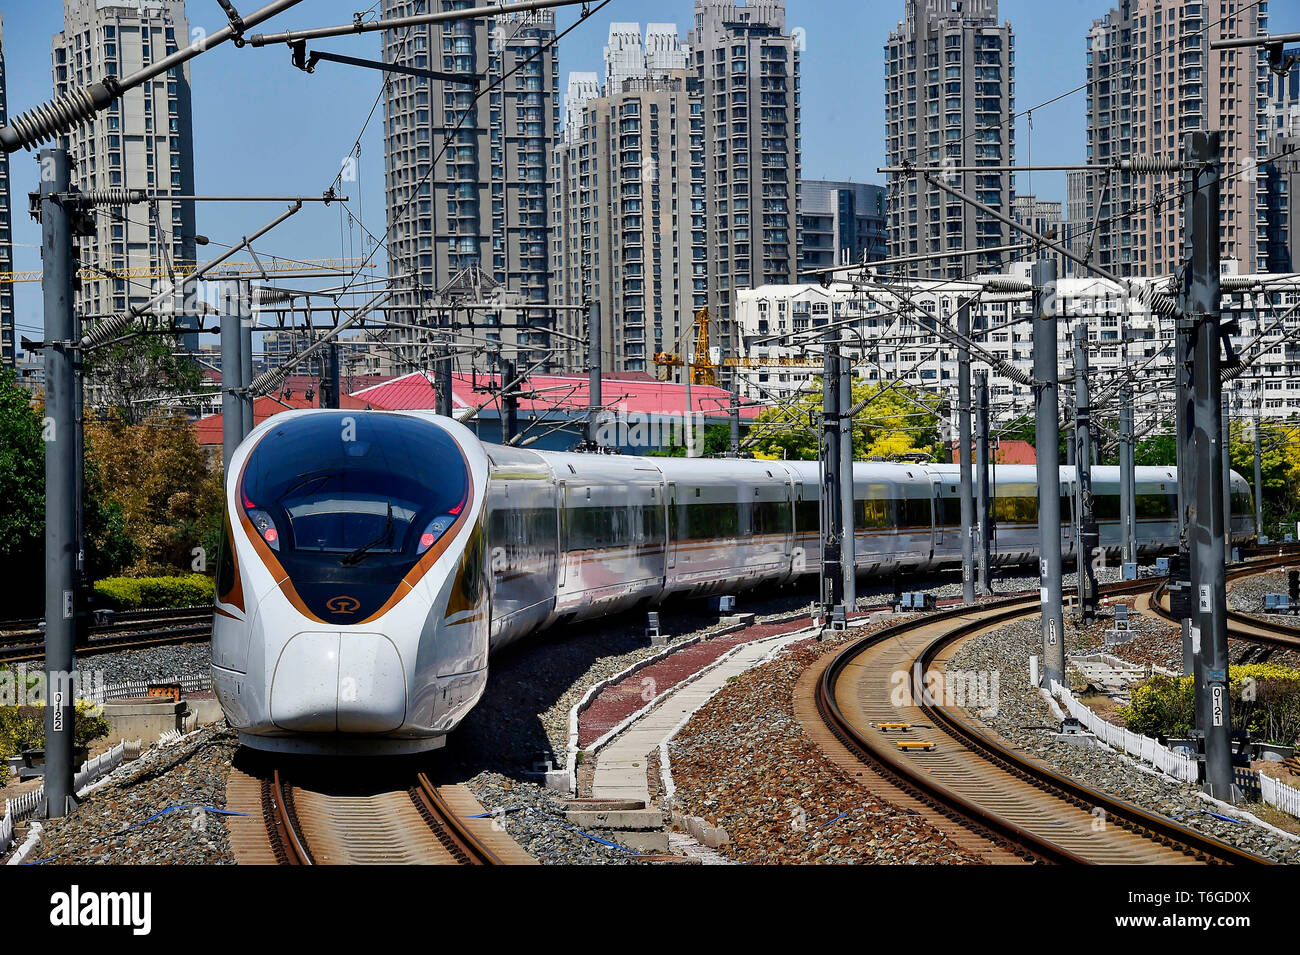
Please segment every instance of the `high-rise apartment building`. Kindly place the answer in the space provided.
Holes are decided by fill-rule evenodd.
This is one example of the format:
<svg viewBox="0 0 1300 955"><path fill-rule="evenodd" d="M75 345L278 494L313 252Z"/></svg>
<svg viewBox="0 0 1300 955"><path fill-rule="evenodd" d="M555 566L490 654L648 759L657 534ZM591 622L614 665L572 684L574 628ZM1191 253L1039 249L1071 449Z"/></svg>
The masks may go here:
<svg viewBox="0 0 1300 955"><path fill-rule="evenodd" d="M954 171L941 174L953 187L1008 215L1014 194L1014 176L1006 169L957 173L959 167L1005 167L1014 163L1015 39L1009 21L999 24L997 0L906 0L906 20L900 21L886 43L885 108L886 163L893 168L909 163L930 167L951 167ZM939 278L999 269L1003 255L994 251L959 258L951 253L1009 245L1011 228L915 175L893 174L888 178L887 209L890 257L925 256L924 260L897 266L893 274Z"/></svg>
<svg viewBox="0 0 1300 955"><path fill-rule="evenodd" d="M655 352L676 350L677 342L691 326L694 301L689 247L683 241L696 199L692 193L692 101L688 87L687 58L674 24L650 24L643 44L639 24L611 24L603 88L592 73L570 75L564 137L555 152L553 179L557 194L552 232L552 266L556 301L570 304L599 303L602 322L602 367L608 371L652 371ZM586 354L572 339L586 337L584 313L567 311L559 318L567 338L555 344L569 370L581 369Z"/></svg>
<svg viewBox="0 0 1300 955"><path fill-rule="evenodd" d="M1236 0L1126 0L1095 22L1087 37L1087 124L1089 164L1105 167L1130 158L1182 160L1187 133L1196 130L1219 130L1222 169L1220 240L1223 257L1239 260L1243 272L1267 268L1267 178L1257 167L1267 157L1266 62L1256 48L1211 50L1210 37L1256 35L1267 32L1267 3L1251 4ZM1180 175L1094 174L1087 185L1089 215L1102 208L1093 261L1120 276L1164 276L1173 274L1185 259Z"/></svg>
<svg viewBox="0 0 1300 955"><path fill-rule="evenodd" d="M851 263L876 261L885 258L888 238L885 226L885 190L882 186L858 183L804 179L801 184L800 225L800 271L803 281L809 281L807 274L813 271Z"/></svg>
<svg viewBox="0 0 1300 955"><path fill-rule="evenodd" d="M1042 200L1031 194L1016 195L1012 205L1012 217L1021 224L1048 238L1061 241L1064 233L1063 206L1060 201ZM1033 258L1050 257L1057 259L1058 276L1065 276L1065 258L1044 248L1041 256L1036 254ZM1029 241L1023 233L1017 233L1017 241L1023 239ZM1023 260L1030 258L1025 253L1016 257Z"/></svg>
<svg viewBox="0 0 1300 955"><path fill-rule="evenodd" d="M13 272L12 232L12 216L10 166L8 154L0 153L0 272ZM12 282L0 282L0 367L14 367L16 361L15 308ZM0 126L7 125L7 82L5 68L3 27L3 17L0 15Z"/></svg>
<svg viewBox="0 0 1300 955"><path fill-rule="evenodd" d="M798 282L799 261L798 234L801 140L800 71L802 37L787 30L785 0L751 0L746 5L726 0L695 0L694 27L688 35L698 142L691 223L692 305L709 307L724 349L735 348L734 300L737 289Z"/></svg>
<svg viewBox="0 0 1300 955"><path fill-rule="evenodd" d="M1063 244L1071 251L1080 255L1087 249L1091 228L1091 221L1088 215L1087 181L1089 174L1083 170L1074 170L1066 172L1067 186L1067 195L1063 227ZM1085 270L1071 259L1064 259L1062 276L1072 277L1084 274Z"/></svg>
<svg viewBox="0 0 1300 955"><path fill-rule="evenodd" d="M436 294L467 270L478 270L528 305L545 306L549 301L550 156L559 135L558 62L553 11L534 11L400 28L383 33L384 61L471 77L465 84L397 74L388 76L384 108L389 271L399 291L391 303L409 310L391 313L401 324L436 325ZM538 357L550 346L551 311L535 306L517 311L517 327L489 331L487 335L534 348ZM434 5L423 0L383 0L383 16L390 18L426 12ZM397 349L405 367L426 367L430 356L413 343ZM440 0L439 9L471 8L470 0ZM394 340L415 343L420 333L397 330ZM480 76L478 90L492 89L479 97L471 80Z"/></svg>
<svg viewBox="0 0 1300 955"><path fill-rule="evenodd" d="M1300 263L1300 223L1296 222L1296 197L1300 195L1300 70L1293 66L1287 74L1280 76L1270 71L1268 75L1268 97L1266 105L1267 145L1269 160L1266 166L1266 205L1264 214L1268 227L1268 240L1265 255L1268 271L1275 273L1292 272ZM1284 56L1300 58L1300 46L1284 50Z"/></svg>
<svg viewBox="0 0 1300 955"><path fill-rule="evenodd" d="M195 261L195 218L193 202L170 201L166 196L195 194L189 64L132 89L60 141L72 156L72 182L82 190L137 189L159 196L158 202L116 209L100 208L95 214L95 235L79 240L81 266L115 273L111 278L83 281L77 294L77 309L83 321L91 321L149 300L153 290L174 267ZM183 0L64 0L64 30L52 39L54 94L61 97L110 76L126 76L190 44L189 27Z"/></svg>

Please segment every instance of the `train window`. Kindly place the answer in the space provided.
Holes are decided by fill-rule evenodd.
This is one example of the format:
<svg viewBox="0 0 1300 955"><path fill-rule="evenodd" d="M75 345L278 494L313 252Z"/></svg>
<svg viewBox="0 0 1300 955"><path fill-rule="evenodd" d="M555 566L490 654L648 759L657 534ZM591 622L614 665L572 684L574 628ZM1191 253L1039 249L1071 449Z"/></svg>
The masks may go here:
<svg viewBox="0 0 1300 955"><path fill-rule="evenodd" d="M753 535L774 534L788 534L791 529L791 516L789 503L781 502L764 502L760 501L753 504L752 531Z"/></svg>
<svg viewBox="0 0 1300 955"><path fill-rule="evenodd" d="M418 418L397 414L349 412L323 412L280 420L251 452L243 474L240 503L288 575L290 582L311 612L325 622L354 624L379 610L418 560L452 530L464 513L470 492L470 471L458 444L444 429Z"/></svg>
<svg viewBox="0 0 1300 955"><path fill-rule="evenodd" d="M1234 490L1231 495L1231 512L1234 517L1252 517L1254 512L1253 495L1250 491Z"/></svg>
<svg viewBox="0 0 1300 955"><path fill-rule="evenodd" d="M818 532L820 528L820 502L816 500L808 500L795 503L796 532L801 533Z"/></svg>
<svg viewBox="0 0 1300 955"><path fill-rule="evenodd" d="M605 549L626 545L634 542L633 528L641 523L638 517L634 525L635 509L624 507L597 507L572 507L567 514L567 549L571 551Z"/></svg>
<svg viewBox="0 0 1300 955"><path fill-rule="evenodd" d="M1177 494L1157 493L1137 493L1135 497L1136 511L1136 518L1157 519L1174 519L1177 513Z"/></svg>
<svg viewBox="0 0 1300 955"><path fill-rule="evenodd" d="M897 502L889 500L889 488L881 483L867 486L865 499L856 500L855 522L858 527L867 528L883 528L892 526L895 522L895 515L897 511Z"/></svg>
<svg viewBox="0 0 1300 955"><path fill-rule="evenodd" d="M1121 505L1119 494L1096 494L1093 499L1093 514L1094 520L1103 521L1118 521L1120 517Z"/></svg>
<svg viewBox="0 0 1300 955"><path fill-rule="evenodd" d="M1034 484L1018 484L1000 484L994 488L996 496L993 502L993 519L999 523L1016 524L1036 524L1038 520L1038 486Z"/></svg>
<svg viewBox="0 0 1300 955"><path fill-rule="evenodd" d="M892 522L890 515L892 507L892 502L885 500L860 500L856 502L855 522L858 527L865 528L881 528L890 526Z"/></svg>
<svg viewBox="0 0 1300 955"><path fill-rule="evenodd" d="M739 534L739 505L734 503L703 503L687 505L687 538L693 540L733 538Z"/></svg>
<svg viewBox="0 0 1300 955"><path fill-rule="evenodd" d="M938 521L942 526L961 527L961 502L959 497L940 497L939 502L940 510Z"/></svg>
<svg viewBox="0 0 1300 955"><path fill-rule="evenodd" d="M892 501L896 517L896 525L901 528L930 528L932 520L932 513L931 502L929 498L908 498Z"/></svg>
<svg viewBox="0 0 1300 955"><path fill-rule="evenodd" d="M216 594L221 601L228 603L236 584L236 573L233 542L229 517L228 513L223 513L223 531L219 546L215 584Z"/></svg>
<svg viewBox="0 0 1300 955"><path fill-rule="evenodd" d="M641 509L642 534L644 542L650 544L662 544L665 535L664 513L661 507L656 504L652 504Z"/></svg>
<svg viewBox="0 0 1300 955"><path fill-rule="evenodd" d="M287 422L258 444L245 467L242 492L244 508L267 516L279 553L314 553L353 563L380 555L416 555L422 532L438 516L458 517L467 499L469 473L459 449L445 431L404 415L310 415Z"/></svg>

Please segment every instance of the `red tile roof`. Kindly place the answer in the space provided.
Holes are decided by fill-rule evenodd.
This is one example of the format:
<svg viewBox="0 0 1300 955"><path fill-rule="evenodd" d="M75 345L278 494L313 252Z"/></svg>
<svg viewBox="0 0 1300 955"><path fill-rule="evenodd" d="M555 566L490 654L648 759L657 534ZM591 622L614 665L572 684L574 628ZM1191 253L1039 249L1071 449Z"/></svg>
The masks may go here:
<svg viewBox="0 0 1300 955"><path fill-rule="evenodd" d="M1031 465L1036 464L1036 451L1033 445L1026 441L1013 439L1002 439L993 454L994 463L1014 465ZM960 442L953 442L953 463L960 463L961 456L960 449Z"/></svg>
<svg viewBox="0 0 1300 955"><path fill-rule="evenodd" d="M680 384L661 382L647 374L634 372L605 376L602 380L602 402L613 410L646 415L681 414L685 411L685 388ZM431 376L418 372L388 380L378 379L341 398L342 409L372 410L434 410L435 394ZM562 412L574 414L586 412L589 381L587 377L563 376L533 376L526 381L528 396L520 398L520 413ZM319 379L309 376L292 376L275 395L257 398L253 406L256 425L284 410L319 407ZM453 414L481 406L485 411L498 412L499 399L490 398L490 388L500 383L496 377L453 374ZM692 405L698 413L714 418L726 416L731 394L724 389L708 386L691 386ZM222 438L222 416L218 414L200 419L195 425L200 445L220 445ZM741 403L741 420L754 420L762 408ZM310 401L305 397L308 390L314 392Z"/></svg>
<svg viewBox="0 0 1300 955"><path fill-rule="evenodd" d="M682 414L685 410L685 389L682 385L660 381L644 373L625 373L602 378L602 401L610 409L641 414ZM588 404L589 382L588 377L538 375L529 378L519 404L522 413L553 411L583 412ZM353 392L354 396L365 400L374 407L392 410L433 409L435 398L431 377L421 371ZM491 397L491 390L500 384L499 377L453 374L453 408L457 411L481 406L485 409L498 410L499 400ZM695 411L710 417L725 416L730 400L730 391L712 386L691 386L691 403ZM747 420L756 418L761 409L741 402L740 417Z"/></svg>

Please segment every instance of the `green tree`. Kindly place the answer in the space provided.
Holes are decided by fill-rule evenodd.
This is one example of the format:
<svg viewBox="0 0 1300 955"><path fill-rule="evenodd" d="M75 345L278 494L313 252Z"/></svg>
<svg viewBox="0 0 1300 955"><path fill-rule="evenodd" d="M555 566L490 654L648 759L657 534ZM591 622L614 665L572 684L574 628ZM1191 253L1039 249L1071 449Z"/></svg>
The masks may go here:
<svg viewBox="0 0 1300 955"><path fill-rule="evenodd" d="M178 336L146 334L89 352L86 361L88 392L95 395L97 404L114 407L119 419L129 424L139 423L153 413L151 399L192 395L207 390L200 366L183 353L182 341ZM178 398L182 407L197 407L197 400Z"/></svg>
<svg viewBox="0 0 1300 955"><path fill-rule="evenodd" d="M0 371L0 571L8 596L5 617L38 613L43 602L44 446L42 438L42 418L32 403L30 394L18 386L13 371Z"/></svg>
<svg viewBox="0 0 1300 955"><path fill-rule="evenodd" d="M209 564L217 552L209 547L220 529L222 486L220 469L210 463L186 417L157 410L137 424L111 413L107 421L88 423L86 457L102 477L108 500L119 509L121 522L138 552L129 573L150 574L191 570L194 547L203 547Z"/></svg>
<svg viewBox="0 0 1300 955"><path fill-rule="evenodd" d="M1171 434L1157 434L1138 440L1134 447L1134 460L1136 466L1161 466L1170 467L1175 466L1177 457L1175 435Z"/></svg>
<svg viewBox="0 0 1300 955"><path fill-rule="evenodd" d="M0 372L0 572L10 598L7 615L39 614L43 609L44 537L45 496L44 477L43 404L17 385L12 371ZM135 549L126 532L120 509L107 500L97 467L88 460L85 471L83 516L85 521L87 574L91 579L114 574L135 559Z"/></svg>
<svg viewBox="0 0 1300 955"><path fill-rule="evenodd" d="M1284 524L1291 528L1300 517L1300 434L1293 423L1264 421L1261 425L1261 474L1263 490L1263 505L1265 528ZM1231 425L1229 447L1231 467L1245 478L1254 489L1254 438L1252 428L1242 421Z"/></svg>
<svg viewBox="0 0 1300 955"><path fill-rule="evenodd" d="M853 418L853 442L855 459L890 458L909 453L926 453L939 457L941 449L937 420L942 397L907 385L855 383L852 390L853 404L867 403ZM751 428L749 436L756 454L767 458L812 460L817 458L819 442L817 427L823 403L821 381L818 377L809 386L809 391L783 406L764 410Z"/></svg>

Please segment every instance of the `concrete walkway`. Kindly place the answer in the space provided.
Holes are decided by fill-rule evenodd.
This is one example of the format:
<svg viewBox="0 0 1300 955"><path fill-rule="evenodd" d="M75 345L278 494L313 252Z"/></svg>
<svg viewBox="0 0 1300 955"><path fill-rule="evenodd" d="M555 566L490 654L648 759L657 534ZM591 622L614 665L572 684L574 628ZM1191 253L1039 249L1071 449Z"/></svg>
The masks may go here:
<svg viewBox="0 0 1300 955"><path fill-rule="evenodd" d="M785 634L747 644L695 680L664 696L659 704L643 716L599 752L592 787L592 798L638 800L649 806L647 757L673 732L686 716L699 708L724 686L728 679L756 666L779 645L806 638L807 634L793 636Z"/></svg>

